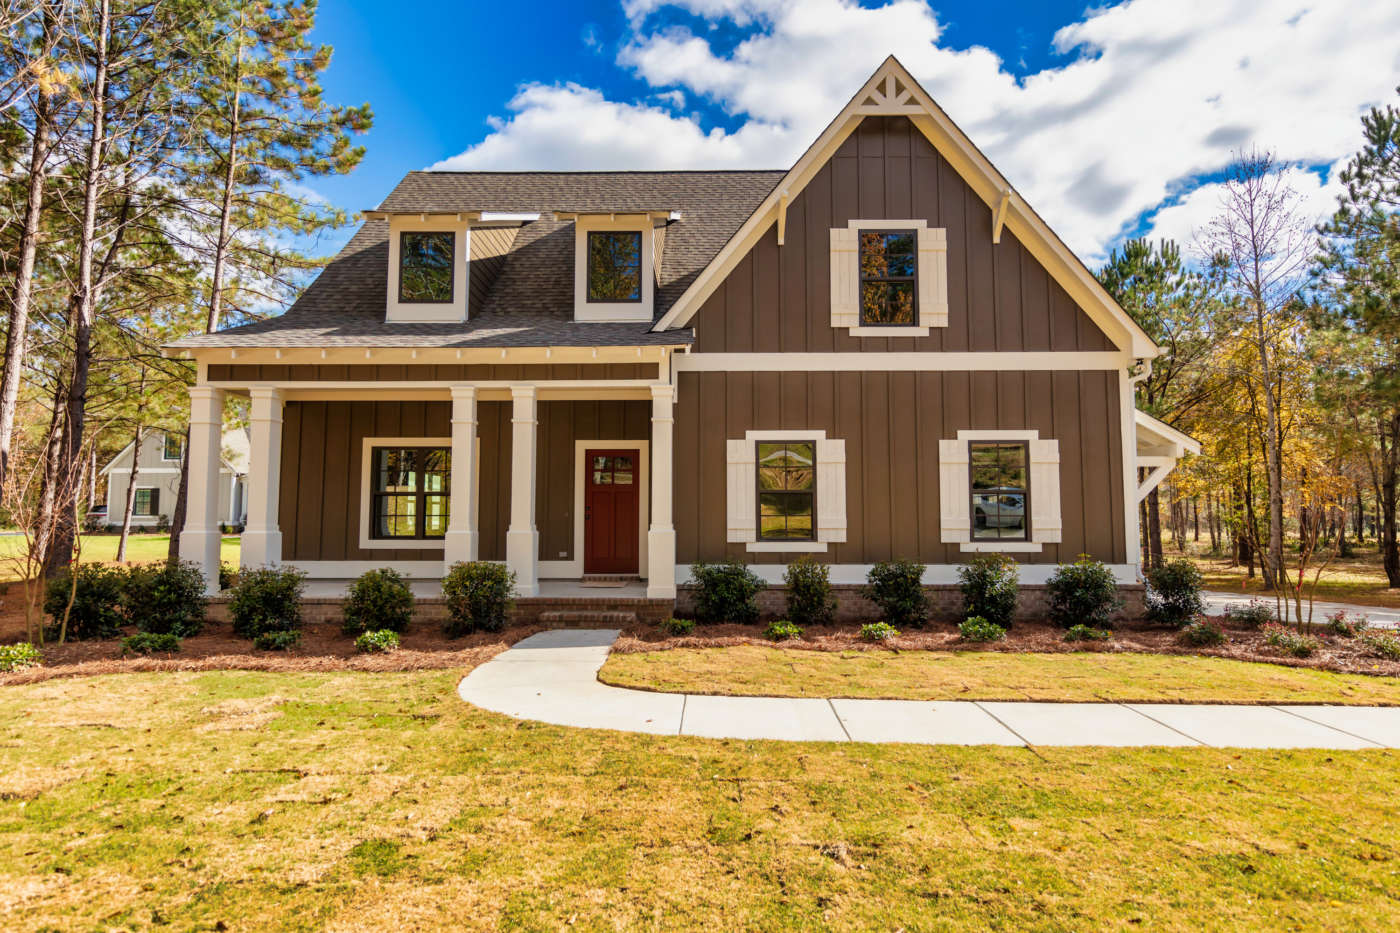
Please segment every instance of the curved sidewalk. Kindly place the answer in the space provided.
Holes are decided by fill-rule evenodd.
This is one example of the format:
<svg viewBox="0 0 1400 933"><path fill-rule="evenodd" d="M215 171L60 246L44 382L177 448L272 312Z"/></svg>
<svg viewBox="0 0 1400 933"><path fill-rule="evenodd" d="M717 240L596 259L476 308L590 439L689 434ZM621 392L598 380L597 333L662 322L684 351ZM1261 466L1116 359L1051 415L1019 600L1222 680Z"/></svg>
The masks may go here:
<svg viewBox="0 0 1400 933"><path fill-rule="evenodd" d="M458 686L460 698L481 708L518 718L575 727L716 738L971 745L1098 746L1186 746L1353 749L1400 747L1400 707L1220 705L934 701L739 697L658 693L608 686L596 678L619 631L564 629L534 634L469 673Z"/></svg>

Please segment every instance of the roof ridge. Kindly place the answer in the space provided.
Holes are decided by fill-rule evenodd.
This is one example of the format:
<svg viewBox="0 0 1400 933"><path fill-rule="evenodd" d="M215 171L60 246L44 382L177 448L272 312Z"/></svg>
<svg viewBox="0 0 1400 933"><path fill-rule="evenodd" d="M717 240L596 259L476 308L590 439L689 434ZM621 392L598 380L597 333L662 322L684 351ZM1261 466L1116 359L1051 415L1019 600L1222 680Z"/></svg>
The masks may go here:
<svg viewBox="0 0 1400 933"><path fill-rule="evenodd" d="M756 169L645 169L559 170L410 170L406 175L617 175L640 174L663 175L694 174L784 174L789 170L780 168L760 168Z"/></svg>

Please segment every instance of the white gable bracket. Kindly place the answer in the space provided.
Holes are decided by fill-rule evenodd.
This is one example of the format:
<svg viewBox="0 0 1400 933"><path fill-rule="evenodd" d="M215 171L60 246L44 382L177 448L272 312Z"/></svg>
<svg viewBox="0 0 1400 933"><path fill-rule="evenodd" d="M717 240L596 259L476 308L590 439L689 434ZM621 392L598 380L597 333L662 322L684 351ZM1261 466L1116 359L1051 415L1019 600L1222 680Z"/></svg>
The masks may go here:
<svg viewBox="0 0 1400 933"><path fill-rule="evenodd" d="M1012 193L1010 188L1003 190L1000 200L995 210L992 231L992 244L999 244Z"/></svg>

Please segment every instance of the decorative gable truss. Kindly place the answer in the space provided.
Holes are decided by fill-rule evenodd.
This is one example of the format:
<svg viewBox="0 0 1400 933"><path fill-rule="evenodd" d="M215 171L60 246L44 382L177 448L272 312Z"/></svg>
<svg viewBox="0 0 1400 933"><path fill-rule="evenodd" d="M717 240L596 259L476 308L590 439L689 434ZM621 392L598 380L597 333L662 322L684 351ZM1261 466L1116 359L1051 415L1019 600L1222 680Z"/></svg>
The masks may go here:
<svg viewBox="0 0 1400 933"><path fill-rule="evenodd" d="M904 220L851 220L847 228L831 228L831 323L833 328L846 328L853 335L886 337L905 336L926 336L931 328L948 326L947 230L943 228L928 228L924 219ZM860 316L860 294L859 235L861 230L915 230L917 239L917 325L907 327L862 326Z"/></svg>

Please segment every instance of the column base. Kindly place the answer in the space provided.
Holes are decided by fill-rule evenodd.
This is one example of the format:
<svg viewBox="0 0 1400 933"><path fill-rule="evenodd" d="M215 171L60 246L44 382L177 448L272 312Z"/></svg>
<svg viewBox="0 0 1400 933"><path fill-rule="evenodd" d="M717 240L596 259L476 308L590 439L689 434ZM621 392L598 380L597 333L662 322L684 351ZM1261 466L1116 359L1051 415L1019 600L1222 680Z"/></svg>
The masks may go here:
<svg viewBox="0 0 1400 933"><path fill-rule="evenodd" d="M253 569L279 566L282 561L282 535L280 531L245 530L241 536L241 544L240 567Z"/></svg>
<svg viewBox="0 0 1400 933"><path fill-rule="evenodd" d="M512 530L506 533L506 562L508 567L516 576L516 591L519 596L530 597L538 595L538 532L533 529L520 531Z"/></svg>
<svg viewBox="0 0 1400 933"><path fill-rule="evenodd" d="M221 534L216 528L212 530L191 528L187 526L180 535L179 556L182 561L194 562L200 566L205 582L206 595L216 595L220 590L219 581Z"/></svg>
<svg viewBox="0 0 1400 933"><path fill-rule="evenodd" d="M478 533L474 531L465 531L448 529L444 536L444 571L457 562L471 562L477 560L478 550Z"/></svg>
<svg viewBox="0 0 1400 933"><path fill-rule="evenodd" d="M676 595L675 572L675 556L676 534L673 528L653 528L648 531L648 576L647 597L654 599L673 599Z"/></svg>

